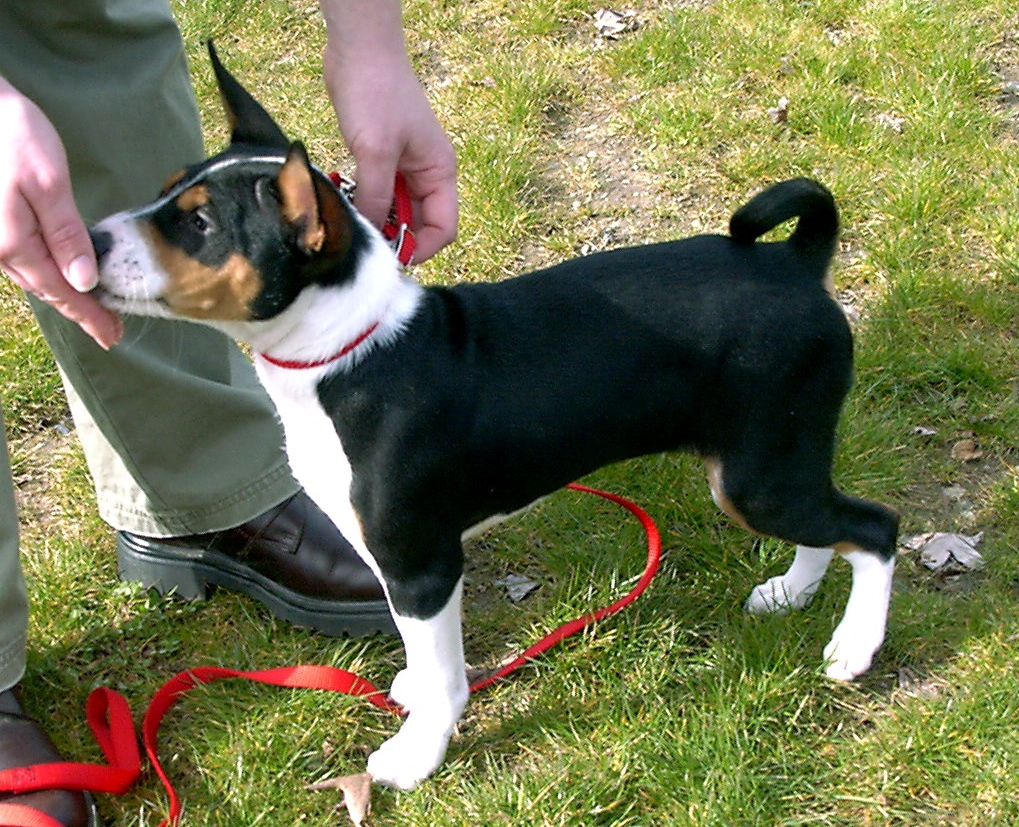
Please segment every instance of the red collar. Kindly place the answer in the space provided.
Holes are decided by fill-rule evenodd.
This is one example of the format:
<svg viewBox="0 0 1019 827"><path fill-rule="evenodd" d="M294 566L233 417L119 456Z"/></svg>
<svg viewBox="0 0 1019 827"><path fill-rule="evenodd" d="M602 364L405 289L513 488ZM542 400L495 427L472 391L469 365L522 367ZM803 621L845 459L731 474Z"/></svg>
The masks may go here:
<svg viewBox="0 0 1019 827"><path fill-rule="evenodd" d="M338 352L326 357L313 361L287 360L278 359L265 353L260 353L261 358L273 365L281 368L295 370L316 368L327 365L340 359L347 355L367 340L379 326L379 322L375 322L355 339L346 345Z"/></svg>

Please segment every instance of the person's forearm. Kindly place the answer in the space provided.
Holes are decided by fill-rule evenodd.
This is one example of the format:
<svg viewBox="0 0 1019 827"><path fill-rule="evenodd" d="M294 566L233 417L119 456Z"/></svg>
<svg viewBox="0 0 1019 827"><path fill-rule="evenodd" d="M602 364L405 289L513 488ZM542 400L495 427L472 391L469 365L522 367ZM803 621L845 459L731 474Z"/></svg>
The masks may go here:
<svg viewBox="0 0 1019 827"><path fill-rule="evenodd" d="M337 56L351 57L360 53L365 54L397 56L405 55L405 48L402 25L402 13L400 0L320 0L320 6L327 26L328 42L327 49L335 52Z"/></svg>
<svg viewBox="0 0 1019 827"><path fill-rule="evenodd" d="M319 0L329 34L323 57L324 76L342 136L356 163L357 207L375 226L382 226L392 202L395 173L401 172L413 202L416 219L412 228L417 236L419 261L425 259L455 238L457 225L456 158L452 145L432 110L407 54L399 0Z"/></svg>

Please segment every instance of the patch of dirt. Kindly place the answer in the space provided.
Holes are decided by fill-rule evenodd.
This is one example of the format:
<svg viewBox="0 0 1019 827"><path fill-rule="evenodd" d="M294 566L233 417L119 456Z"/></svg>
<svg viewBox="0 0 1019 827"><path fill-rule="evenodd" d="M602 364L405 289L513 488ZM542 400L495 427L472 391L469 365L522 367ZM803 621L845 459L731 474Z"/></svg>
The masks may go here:
<svg viewBox="0 0 1019 827"><path fill-rule="evenodd" d="M930 458L923 464L929 468L950 469L947 473L924 480L918 480L902 491L903 507L907 507L909 524L903 527L908 531L945 531L949 530L974 531L983 529L981 500L984 492L1008 472L1009 460L992 455L973 461L953 461L949 456L952 447L945 445L932 445L919 450Z"/></svg>
<svg viewBox="0 0 1019 827"><path fill-rule="evenodd" d="M57 485L58 469L78 460L73 454L77 442L69 416L57 421L42 421L35 431L11 437L9 444L16 501L19 511L19 520L23 532L30 534L45 534L49 531L57 531L64 517Z"/></svg>
<svg viewBox="0 0 1019 827"><path fill-rule="evenodd" d="M991 58L995 67L995 72L1000 82L999 103L1009 125L1008 130L1012 137L1019 140L1019 18L1015 18L1004 25L1001 39L991 47Z"/></svg>
<svg viewBox="0 0 1019 827"><path fill-rule="evenodd" d="M535 238L517 256L521 271L549 265L562 258L705 232L724 231L731 205L722 203L709 182L676 190L675 183L653 168L657 165L611 109L594 102L558 115L554 137L557 147L539 185L552 201L581 219L570 222L581 228L570 249L563 249L550 229L549 239Z"/></svg>

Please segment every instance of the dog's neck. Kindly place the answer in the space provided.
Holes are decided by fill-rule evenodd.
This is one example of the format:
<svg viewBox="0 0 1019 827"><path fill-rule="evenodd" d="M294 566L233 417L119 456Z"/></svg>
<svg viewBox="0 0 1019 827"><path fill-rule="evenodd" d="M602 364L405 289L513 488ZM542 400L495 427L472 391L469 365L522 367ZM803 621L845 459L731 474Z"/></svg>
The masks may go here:
<svg viewBox="0 0 1019 827"><path fill-rule="evenodd" d="M367 343L379 327L379 321L371 325L355 339L345 345L337 352L325 357L311 361L281 359L266 353L259 353L258 356L275 367L291 370L308 370L327 366L342 359L352 353L358 348Z"/></svg>
<svg viewBox="0 0 1019 827"><path fill-rule="evenodd" d="M296 371L307 375L349 369L368 355L372 350L397 338L416 311L424 289L404 274L391 248L374 228L366 226L370 243L360 257L353 279L343 286L307 287L288 309L273 319L254 323L222 323L217 325L225 332L251 345L260 357L259 361L274 371Z"/></svg>

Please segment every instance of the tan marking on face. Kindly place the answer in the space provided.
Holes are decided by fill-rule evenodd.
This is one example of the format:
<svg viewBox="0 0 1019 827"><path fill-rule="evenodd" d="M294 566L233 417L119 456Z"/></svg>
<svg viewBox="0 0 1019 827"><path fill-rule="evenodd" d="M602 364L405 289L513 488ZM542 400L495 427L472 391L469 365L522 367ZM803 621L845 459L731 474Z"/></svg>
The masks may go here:
<svg viewBox="0 0 1019 827"><path fill-rule="evenodd" d="M206 205L209 201L209 196L207 188L203 184L198 184L190 187L183 191L175 200L175 205L183 212L189 212Z"/></svg>
<svg viewBox="0 0 1019 827"><path fill-rule="evenodd" d="M717 457L703 457L712 497L717 506L738 525L747 530L756 533L743 515L730 500L724 488L723 471L723 464Z"/></svg>
<svg viewBox="0 0 1019 827"><path fill-rule="evenodd" d="M168 192L170 189L184 177L186 170L181 168L169 176L166 180L161 191L164 193Z"/></svg>
<svg viewBox="0 0 1019 827"><path fill-rule="evenodd" d="M156 257L168 279L168 284L162 297L175 315L196 319L227 321L245 321L251 319L251 305L264 286L260 273L250 260L238 253L233 254L218 268L208 266L189 256L179 248L169 243L153 230L150 234Z"/></svg>

